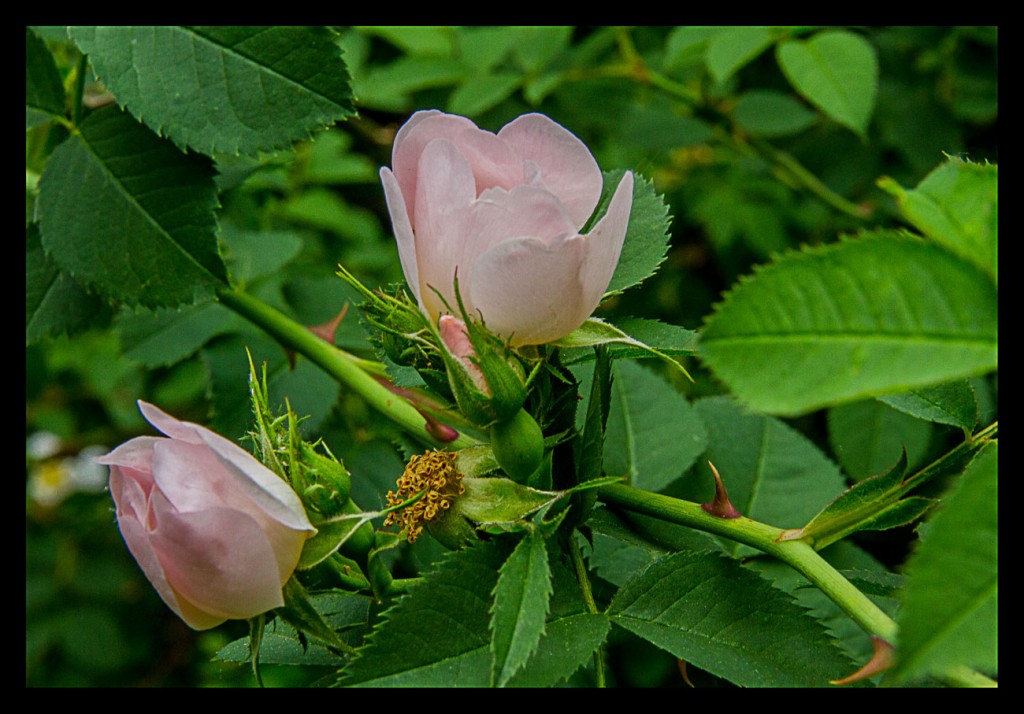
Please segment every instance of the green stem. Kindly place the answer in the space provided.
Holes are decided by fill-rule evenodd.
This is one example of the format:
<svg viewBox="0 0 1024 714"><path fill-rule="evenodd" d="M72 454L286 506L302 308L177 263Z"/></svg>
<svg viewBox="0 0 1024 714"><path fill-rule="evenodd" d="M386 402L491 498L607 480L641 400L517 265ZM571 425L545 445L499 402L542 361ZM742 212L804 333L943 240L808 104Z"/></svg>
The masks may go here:
<svg viewBox="0 0 1024 714"><path fill-rule="evenodd" d="M281 312L244 292L225 287L218 294L220 302L261 328L274 338L284 347L300 353L382 413L422 441L434 445L442 445L426 431L424 417L406 400L391 392L375 378L376 370L369 374L366 362L330 344ZM458 438L446 445L454 450L473 445L477 441L461 433Z"/></svg>
<svg viewBox="0 0 1024 714"><path fill-rule="evenodd" d="M75 128L80 124L83 106L83 100L87 63L87 56L83 54L79 57L77 64L72 98L71 117L71 122Z"/></svg>
<svg viewBox="0 0 1024 714"><path fill-rule="evenodd" d="M832 190L788 153L777 149L766 142L759 140L751 139L749 145L761 156L789 175L796 183L804 188L828 205L845 214L859 220L866 220L872 215L873 207L857 205Z"/></svg>
<svg viewBox="0 0 1024 714"><path fill-rule="evenodd" d="M600 611L593 596L592 590L586 566L581 555L579 545L574 542L569 542L568 547L573 563L578 582L579 582L586 606L591 614L598 614ZM606 688L606 681L603 648L599 646L594 654L596 683L598 688Z"/></svg>
<svg viewBox="0 0 1024 714"><path fill-rule="evenodd" d="M775 167L776 171L784 175L795 185L803 188L834 209L859 220L867 220L871 215L874 209L855 204L832 190L788 153L777 149L766 142L752 138L746 141L731 130L723 130L731 125L731 118L717 107L709 103L697 92L651 68L634 46L627 30L621 28L616 34L620 54L625 62L625 67L620 69L615 76L624 76L655 87L692 108L713 114L716 121L723 126L721 139L742 153L755 153Z"/></svg>
<svg viewBox="0 0 1024 714"><path fill-rule="evenodd" d="M803 575L849 615L863 630L891 642L896 642L898 631L896 623L816 552L813 547L799 540L783 541L777 540L784 530L743 517L727 519L709 514L699 504L645 491L628 486L616 484L603 487L598 490L598 497L607 504L718 535L753 547L779 559ZM946 673L943 678L950 683L962 686L994 686L992 680L965 668L958 668Z"/></svg>

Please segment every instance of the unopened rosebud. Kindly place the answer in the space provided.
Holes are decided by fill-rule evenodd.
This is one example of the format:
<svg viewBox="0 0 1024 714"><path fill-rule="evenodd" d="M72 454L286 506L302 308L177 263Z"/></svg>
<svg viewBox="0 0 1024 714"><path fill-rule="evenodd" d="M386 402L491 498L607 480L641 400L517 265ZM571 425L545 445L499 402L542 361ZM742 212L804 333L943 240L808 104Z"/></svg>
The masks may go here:
<svg viewBox="0 0 1024 714"><path fill-rule="evenodd" d="M491 396L491 392L486 379L477 362L477 357L464 322L450 315L442 315L438 324L441 339L451 355L457 359L464 369L478 391L487 396Z"/></svg>
<svg viewBox="0 0 1024 714"><path fill-rule="evenodd" d="M520 483L526 483L527 479L539 468L544 454L544 440L542 432L535 419L524 409L520 409L512 418L492 425L490 432L491 444L495 458L503 470L514 480Z"/></svg>
<svg viewBox="0 0 1024 714"><path fill-rule="evenodd" d="M450 315L443 315L439 321L439 332L445 351L445 358L451 390L462 412L475 423L482 426L509 420L521 409L526 397L526 389L523 371L515 357L508 353L503 343L478 325L467 323Z"/></svg>
<svg viewBox="0 0 1024 714"><path fill-rule="evenodd" d="M295 465L299 471L296 485L304 502L318 512L327 515L338 514L348 500L351 485L349 473L342 464L333 458L318 454L313 447L304 441L299 441L298 458Z"/></svg>

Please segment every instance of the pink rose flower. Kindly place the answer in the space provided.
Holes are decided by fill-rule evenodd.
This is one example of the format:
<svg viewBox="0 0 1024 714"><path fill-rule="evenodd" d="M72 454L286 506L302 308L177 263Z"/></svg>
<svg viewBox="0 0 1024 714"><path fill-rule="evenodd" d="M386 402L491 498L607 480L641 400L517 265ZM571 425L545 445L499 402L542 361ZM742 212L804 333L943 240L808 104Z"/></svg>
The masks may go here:
<svg viewBox="0 0 1024 714"><path fill-rule="evenodd" d="M190 626L198 630L214 627L227 619L247 619L284 604L282 590L297 564L305 541L315 533L295 492L281 479L239 446L199 425L175 419L150 404L139 401L140 409L148 421L170 438L138 436L95 460L110 467L110 490L115 503L118 523L128 548L166 604Z"/></svg>
<svg viewBox="0 0 1024 714"><path fill-rule="evenodd" d="M604 217L585 235L579 233L599 202L603 184L602 173L590 152L577 137L544 115L530 113L513 120L496 134L480 129L467 118L432 110L416 112L398 132L393 147L392 168L383 167L380 173L406 279L424 312L436 322L444 314L459 311L454 288L455 275L468 314L481 317L488 328L517 346L555 341L579 327L597 307L613 276L624 240L632 202L633 176L627 171L615 191Z"/></svg>

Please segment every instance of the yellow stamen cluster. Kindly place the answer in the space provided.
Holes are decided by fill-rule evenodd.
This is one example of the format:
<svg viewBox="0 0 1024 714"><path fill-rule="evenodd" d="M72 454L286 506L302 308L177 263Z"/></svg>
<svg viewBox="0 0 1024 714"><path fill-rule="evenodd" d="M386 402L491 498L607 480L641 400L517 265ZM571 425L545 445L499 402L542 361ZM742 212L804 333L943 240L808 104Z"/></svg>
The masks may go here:
<svg viewBox="0 0 1024 714"><path fill-rule="evenodd" d="M403 474L397 481L398 493L388 492L386 497L389 508L425 491L424 496L406 508L390 513L384 522L384 526L401 525L409 543L414 542L423 531L423 523L437 517L450 507L455 497L465 492L465 487L462 483L462 475L455 466L457 453L434 450L411 458Z"/></svg>

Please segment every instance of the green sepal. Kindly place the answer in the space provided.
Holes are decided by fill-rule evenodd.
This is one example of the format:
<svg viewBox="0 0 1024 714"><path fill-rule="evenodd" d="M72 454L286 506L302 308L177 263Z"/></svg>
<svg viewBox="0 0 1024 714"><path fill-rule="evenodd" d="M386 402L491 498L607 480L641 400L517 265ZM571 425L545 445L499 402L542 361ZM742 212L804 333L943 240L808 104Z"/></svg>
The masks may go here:
<svg viewBox="0 0 1024 714"><path fill-rule="evenodd" d="M486 530L496 529L501 532L520 529L516 524L533 517L533 526L542 527L551 521L544 521L548 510L558 501L572 494L623 481L618 477L605 477L585 482L564 491L548 491L528 487L509 479L496 477L486 478L464 477L462 482L466 491L456 499L451 510ZM542 517L538 521L534 514L538 514Z"/></svg>
<svg viewBox="0 0 1024 714"><path fill-rule="evenodd" d="M276 614L283 620L300 632L315 638L335 649L347 653L352 651L351 647L341 639L335 631L327 624L311 602L308 593L296 577L292 577L285 585L283 591L285 605L276 609Z"/></svg>
<svg viewBox="0 0 1024 714"><path fill-rule="evenodd" d="M389 289L370 290L340 264L337 274L364 299L359 306L364 321L371 329L375 342L386 356L397 365L413 367L418 370L439 371L442 363L438 355L437 342L426 339L430 334L428 319L400 286L393 286Z"/></svg>
<svg viewBox="0 0 1024 714"><path fill-rule="evenodd" d="M679 371L690 381L694 381L692 377L680 363L660 350L647 345L624 332L616 326L596 318L590 318L574 331L552 343L554 347L567 348L594 347L611 344L620 344L639 349L662 360L667 364Z"/></svg>
<svg viewBox="0 0 1024 714"><path fill-rule="evenodd" d="M249 634L248 643L249 657L252 665L253 675L258 687L263 688L263 682L259 667L259 654L266 623L266 617L265 612L249 620Z"/></svg>
<svg viewBox="0 0 1024 714"><path fill-rule="evenodd" d="M479 539L475 529L460 513L450 509L441 518L425 522L426 531L435 539L450 550L456 550L470 545Z"/></svg>
<svg viewBox="0 0 1024 714"><path fill-rule="evenodd" d="M512 418L521 410L527 395L525 372L517 357L501 338L491 333L469 315L462 301L457 275L454 286L459 312L474 353L469 359L481 370L487 388L483 391L470 374L461 359L450 353L439 333L439 327L432 324L448 373L450 386L460 408L466 416L479 426L488 426L496 422L505 422Z"/></svg>
<svg viewBox="0 0 1024 714"><path fill-rule="evenodd" d="M303 487L299 494L307 508L307 513L311 510L326 517L340 514L347 501L351 486L349 473L342 463L332 456L328 457L317 453L312 445L300 439L297 450L297 459L293 464L293 472L298 471L298 477L293 475L293 479L301 482Z"/></svg>
<svg viewBox="0 0 1024 714"><path fill-rule="evenodd" d="M343 505L340 513L323 520L311 519L312 524L317 528L317 533L305 543L296 569L306 570L319 564L340 549L358 561L364 562L374 542L374 534L370 519L382 515L378 512L363 512L350 500Z"/></svg>

